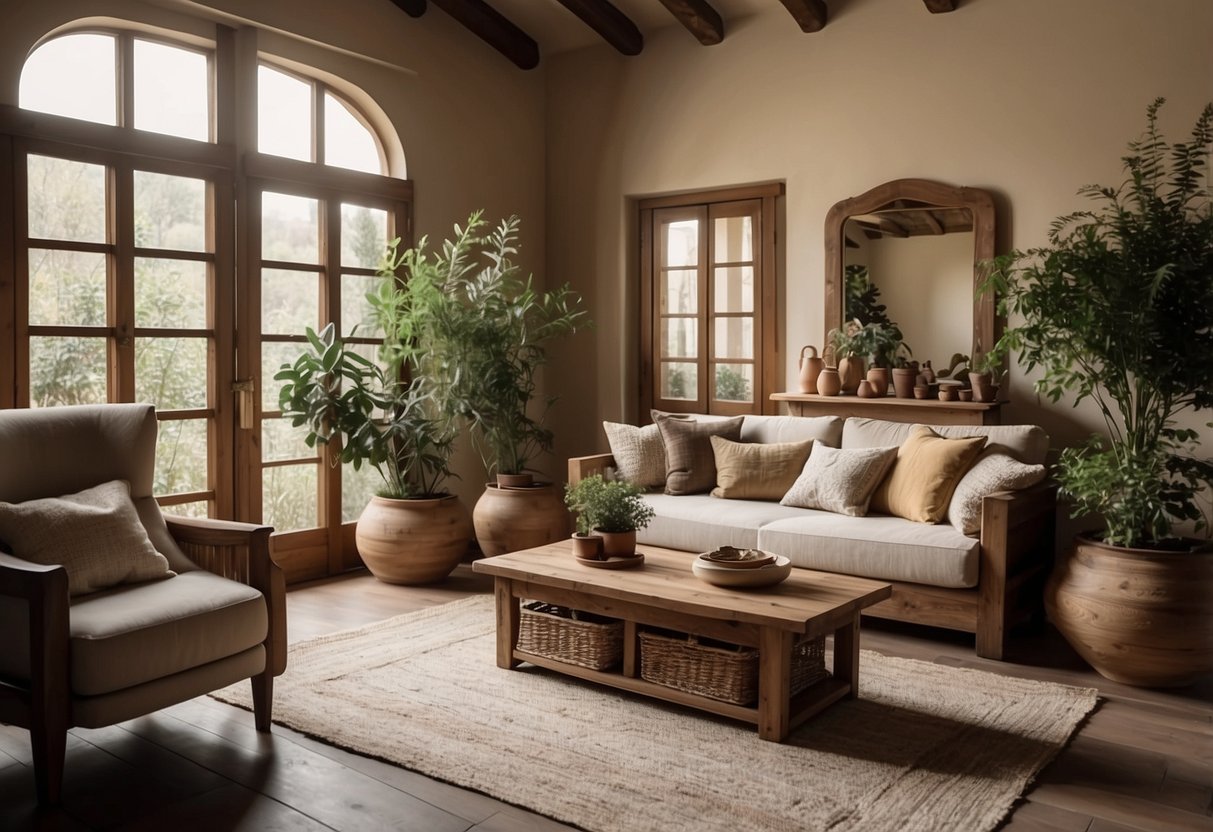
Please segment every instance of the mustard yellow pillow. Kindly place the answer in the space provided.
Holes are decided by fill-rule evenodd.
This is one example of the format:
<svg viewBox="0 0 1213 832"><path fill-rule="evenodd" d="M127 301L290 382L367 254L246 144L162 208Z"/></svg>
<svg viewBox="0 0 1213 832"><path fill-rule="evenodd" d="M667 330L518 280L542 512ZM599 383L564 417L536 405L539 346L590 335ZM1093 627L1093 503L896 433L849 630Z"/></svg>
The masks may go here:
<svg viewBox="0 0 1213 832"><path fill-rule="evenodd" d="M873 495L870 506L872 512L889 514L924 523L937 523L946 515L953 492L984 447L987 437L949 439L939 436L927 426L916 426L898 450L896 461L888 474Z"/></svg>
<svg viewBox="0 0 1213 832"><path fill-rule="evenodd" d="M712 497L731 499L780 500L796 480L808 459L813 442L809 440L798 442L765 444L734 442L719 436L710 436L717 471L716 486L711 492Z"/></svg>

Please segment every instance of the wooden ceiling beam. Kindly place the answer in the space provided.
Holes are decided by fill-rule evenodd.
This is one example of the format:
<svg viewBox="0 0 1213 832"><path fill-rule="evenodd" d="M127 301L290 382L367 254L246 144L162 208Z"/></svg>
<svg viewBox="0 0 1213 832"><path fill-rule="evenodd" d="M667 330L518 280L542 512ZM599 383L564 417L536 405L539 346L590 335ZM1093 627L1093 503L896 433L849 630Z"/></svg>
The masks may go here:
<svg viewBox="0 0 1213 832"><path fill-rule="evenodd" d="M957 8L958 0L923 0L926 7L931 13L945 13L954 11Z"/></svg>
<svg viewBox="0 0 1213 832"><path fill-rule="evenodd" d="M799 25L803 32L810 33L819 31L827 24L828 10L824 0L780 0Z"/></svg>
<svg viewBox="0 0 1213 832"><path fill-rule="evenodd" d="M427 8L426 0L391 0L395 5L412 17L417 18L422 16L425 12Z"/></svg>
<svg viewBox="0 0 1213 832"><path fill-rule="evenodd" d="M624 55L633 56L640 54L643 48L643 36L632 20L623 13L609 0L557 0L560 4L574 14L601 36L605 41Z"/></svg>
<svg viewBox="0 0 1213 832"><path fill-rule="evenodd" d="M721 17L706 0L659 0L682 25L704 45L716 45L724 40L724 26Z"/></svg>
<svg viewBox="0 0 1213 832"><path fill-rule="evenodd" d="M539 63L539 51L537 43L527 34L495 9L482 0L431 0L434 4L494 48L521 69L534 69Z"/></svg>

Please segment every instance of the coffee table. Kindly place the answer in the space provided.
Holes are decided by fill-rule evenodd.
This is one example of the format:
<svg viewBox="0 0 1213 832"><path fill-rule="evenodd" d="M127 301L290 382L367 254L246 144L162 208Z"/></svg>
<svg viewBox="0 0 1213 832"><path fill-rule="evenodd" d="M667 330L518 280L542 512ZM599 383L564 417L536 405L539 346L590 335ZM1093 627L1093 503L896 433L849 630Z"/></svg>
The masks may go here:
<svg viewBox="0 0 1213 832"><path fill-rule="evenodd" d="M497 623L497 666L510 669L524 662L583 679L755 724L762 740L783 741L791 729L840 699L858 695L860 611L891 596L890 584L845 575L797 569L782 584L760 589L735 589L712 586L691 575L691 553L646 546L637 547L646 557L642 567L625 570L596 569L577 562L568 540L476 561L473 570L494 576ZM665 628L759 649L759 690L757 706L741 706L669 688L640 678L638 631L641 625ZM597 671L518 650L521 598L537 600L624 620L624 650L621 670ZM792 696L790 692L791 654L797 640L834 635L832 676Z"/></svg>

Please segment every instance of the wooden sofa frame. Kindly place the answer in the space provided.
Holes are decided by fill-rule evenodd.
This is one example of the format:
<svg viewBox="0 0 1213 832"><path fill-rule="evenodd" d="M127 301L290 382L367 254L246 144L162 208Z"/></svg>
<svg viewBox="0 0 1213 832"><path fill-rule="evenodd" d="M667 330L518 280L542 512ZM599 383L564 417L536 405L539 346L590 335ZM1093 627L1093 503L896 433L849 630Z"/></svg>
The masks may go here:
<svg viewBox="0 0 1213 832"><path fill-rule="evenodd" d="M983 499L981 523L978 585L973 588L946 588L890 580L893 590L892 598L864 610L865 615L975 633L977 656L1002 660L1010 629L1020 622L1043 614L1043 586L1052 564L1055 545L1057 485L1044 482L1026 490L992 494ZM568 462L568 482L574 485L583 478L604 472L615 463L610 453L572 458Z"/></svg>

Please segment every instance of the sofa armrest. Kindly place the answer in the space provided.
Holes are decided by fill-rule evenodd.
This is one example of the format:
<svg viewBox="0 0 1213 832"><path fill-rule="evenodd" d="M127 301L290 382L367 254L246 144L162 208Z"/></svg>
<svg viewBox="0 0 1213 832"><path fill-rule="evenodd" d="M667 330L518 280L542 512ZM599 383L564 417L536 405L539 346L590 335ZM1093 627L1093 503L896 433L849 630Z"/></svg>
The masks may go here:
<svg viewBox="0 0 1213 832"><path fill-rule="evenodd" d="M568 462L568 481L570 486L574 486L583 479L597 474L604 475L607 468L616 466L613 456L608 453L581 457L570 458Z"/></svg>

